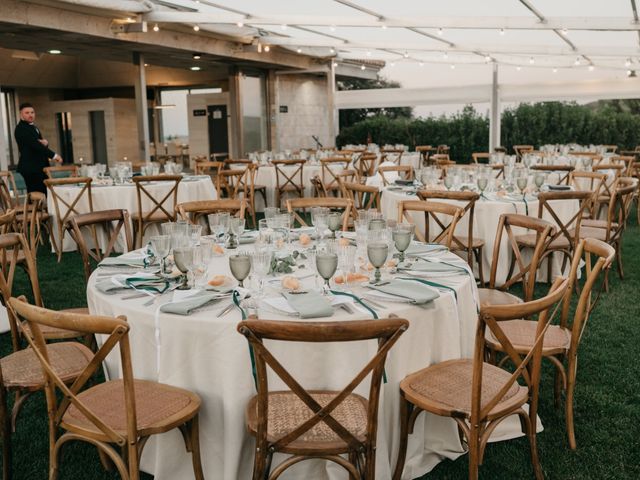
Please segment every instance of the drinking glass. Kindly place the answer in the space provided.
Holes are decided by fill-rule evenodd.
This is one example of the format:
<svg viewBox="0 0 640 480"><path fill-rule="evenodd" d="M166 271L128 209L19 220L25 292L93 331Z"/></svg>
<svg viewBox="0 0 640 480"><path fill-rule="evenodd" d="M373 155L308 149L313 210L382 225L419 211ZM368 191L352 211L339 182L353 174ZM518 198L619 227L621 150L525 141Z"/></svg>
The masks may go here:
<svg viewBox="0 0 640 480"><path fill-rule="evenodd" d="M380 218L376 218L378 219L373 219L369 221L368 226L368 230L373 231L377 231L382 230L387 228L387 224L385 219Z"/></svg>
<svg viewBox="0 0 640 480"><path fill-rule="evenodd" d="M338 261L338 269L342 272L343 278L343 284L346 289L349 286L348 277L353 270L355 264L356 250L357 250L355 246L347 245L340 245L337 247Z"/></svg>
<svg viewBox="0 0 640 480"><path fill-rule="evenodd" d="M534 182L536 186L538 191L540 191L541 186L544 184L545 178L544 174L542 173L536 173L534 177Z"/></svg>
<svg viewBox="0 0 640 480"><path fill-rule="evenodd" d="M258 299L262 298L264 287L264 280L270 270L273 256L273 252L267 248L265 249L257 250L251 254L251 261L253 272L256 276L258 280Z"/></svg>
<svg viewBox="0 0 640 480"><path fill-rule="evenodd" d="M194 225L192 224L188 226L188 232L191 245L191 246L195 246L199 243L201 235L202 227L202 225Z"/></svg>
<svg viewBox="0 0 640 480"><path fill-rule="evenodd" d="M232 217L234 218L229 218L229 225L230 236L228 246L229 249L234 249L238 247L239 241L239 237L244 233L245 225L245 218Z"/></svg>
<svg viewBox="0 0 640 480"><path fill-rule="evenodd" d="M477 184L478 188L482 194L484 192L488 185L488 178L485 176L479 176L477 179Z"/></svg>
<svg viewBox="0 0 640 480"><path fill-rule="evenodd" d="M328 295L330 288L329 281L336 271L338 264L338 254L332 249L327 248L325 249L321 249L316 252L316 266L318 273L325 281L322 290L323 295Z"/></svg>
<svg viewBox="0 0 640 480"><path fill-rule="evenodd" d="M387 234L386 230L374 230L369 232L367 244L367 255L369 260L375 269L374 279L370 283L378 283L381 279L381 274L380 269L386 262L389 251L389 244L387 240Z"/></svg>
<svg viewBox="0 0 640 480"><path fill-rule="evenodd" d="M318 208L313 208L311 213L313 226L315 227L317 237L321 242L324 238L324 233L327 228L328 213L328 209L321 207L316 207Z"/></svg>
<svg viewBox="0 0 640 480"><path fill-rule="evenodd" d="M228 222L230 217L229 213L219 213L211 214L207 215L207 217L211 234L215 237L217 243L221 243L224 244L226 240L226 235L228 227Z"/></svg>
<svg viewBox="0 0 640 480"><path fill-rule="evenodd" d="M182 282L181 286L177 289L184 290L189 289L188 282L188 272L193 268L194 256L194 252L193 247L179 247L174 249L174 261L177 267L183 275Z"/></svg>
<svg viewBox="0 0 640 480"><path fill-rule="evenodd" d="M280 209L277 207L266 207L264 210L264 218L268 220L274 217L279 213L280 213Z"/></svg>
<svg viewBox="0 0 640 480"><path fill-rule="evenodd" d="M392 236L395 246L399 253L399 257L398 261L402 263L405 259L404 252L407 250L411 243L415 230L415 224L409 224L399 223L392 231Z"/></svg>
<svg viewBox="0 0 640 480"><path fill-rule="evenodd" d="M328 215L327 220L327 225L332 234L331 238L334 239L336 238L336 230L338 230L342 224L342 214L338 212L333 212Z"/></svg>
<svg viewBox="0 0 640 480"><path fill-rule="evenodd" d="M214 242L208 238L203 237L200 239L200 243L199 247L195 247L199 250L199 254L195 255L195 259L199 260L199 262L193 261L197 269L199 274L201 274L200 281L201 279L200 285L204 286L206 283L209 265L213 254L213 246Z"/></svg>
<svg viewBox="0 0 640 480"><path fill-rule="evenodd" d="M528 180L529 179L525 176L519 176L516 180L516 184L522 195L524 196L524 192L527 186Z"/></svg>
<svg viewBox="0 0 640 480"><path fill-rule="evenodd" d="M248 276L251 270L251 256L246 253L237 253L239 254L229 256L229 264L231 272L234 277L239 283L239 287L244 287L243 282Z"/></svg>
<svg viewBox="0 0 640 480"><path fill-rule="evenodd" d="M447 189L447 190L451 190L452 187L454 182L453 179L454 178L450 175L448 175L444 177L444 184Z"/></svg>
<svg viewBox="0 0 640 480"><path fill-rule="evenodd" d="M166 273L166 267L165 262L170 250L170 237L167 235L159 235L151 237L151 244L154 251L155 255L159 257L161 262L161 272L162 274Z"/></svg>

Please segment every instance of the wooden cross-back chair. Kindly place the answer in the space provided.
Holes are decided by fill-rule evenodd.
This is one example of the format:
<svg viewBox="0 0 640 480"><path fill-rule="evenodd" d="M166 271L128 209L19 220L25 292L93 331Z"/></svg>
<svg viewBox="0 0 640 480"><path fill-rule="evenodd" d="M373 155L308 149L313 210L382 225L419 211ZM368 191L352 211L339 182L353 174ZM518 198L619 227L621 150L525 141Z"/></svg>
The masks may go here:
<svg viewBox="0 0 640 480"><path fill-rule="evenodd" d="M340 157L331 157L320 160L321 166L321 177L325 190L328 195L338 196L341 192L338 174L347 170L351 161L350 158Z"/></svg>
<svg viewBox="0 0 640 480"><path fill-rule="evenodd" d="M98 263L106 257L110 256L120 238L124 238L124 251L129 253L133 248L133 240L130 222L130 216L127 210L121 209L112 209L77 215L68 220L67 226L73 239L76 243L82 259L85 279L88 283L92 270L91 259ZM87 244L84 233L88 230L92 235L92 239L96 240L96 227L100 227L107 237L107 242L106 246L95 243L91 245Z"/></svg>
<svg viewBox="0 0 640 480"><path fill-rule="evenodd" d="M462 203L462 205L456 204L463 208L462 214L458 222L466 215L468 219L467 235L456 235L454 231L450 248L454 251L461 251L466 253L467 264L473 269L473 260L475 259L478 266L478 276L480 281L480 285L484 286L483 260L484 240L474 237L473 232L475 220L475 203L480 197L479 193L468 191L462 191L422 190L417 192L418 198L423 201L436 200L448 200Z"/></svg>
<svg viewBox="0 0 640 480"><path fill-rule="evenodd" d="M315 197L321 197L323 198L328 196L328 193L324 184L324 183L319 175L313 175L310 179L312 190L312 195Z"/></svg>
<svg viewBox="0 0 640 480"><path fill-rule="evenodd" d="M402 157L404 150L402 149L386 149L382 148L380 151L381 155L380 161L381 163L386 161L391 162L397 165L400 165Z"/></svg>
<svg viewBox="0 0 640 480"><path fill-rule="evenodd" d="M632 171L633 169L633 165L635 161L635 156L622 155L620 156L614 156L609 158L608 162L611 164L616 164L624 165L624 169L622 171L620 175L623 176L631 176Z"/></svg>
<svg viewBox="0 0 640 480"><path fill-rule="evenodd" d="M305 164L305 160L293 159L295 160L275 160L271 162L275 168L276 178L276 207L280 207L283 198L292 195L302 198L304 197L303 169Z"/></svg>
<svg viewBox="0 0 640 480"><path fill-rule="evenodd" d="M584 191L569 191L541 192L538 196L538 219L547 218L555 227L554 231L547 240L541 260L547 257L548 282L551 283L553 256L555 252L563 255L562 271L564 271L572 256L580 236L580 230L584 211L590 209L592 198L592 192ZM554 207L554 203L559 201L568 202L579 201L579 208L568 218L562 219ZM516 235L516 241L520 248L535 248L537 241L537 234Z"/></svg>
<svg viewBox="0 0 640 480"><path fill-rule="evenodd" d="M434 154L429 157L430 163L437 166L446 166L453 165L456 163L455 162L451 160L448 153L436 153L438 154Z"/></svg>
<svg viewBox="0 0 640 480"><path fill-rule="evenodd" d="M49 179L43 180L46 186L54 205L55 213L55 230L57 234L57 240L55 234L50 235L50 239L55 251L57 252L58 262L61 260L64 246L64 237L67 220L73 216L82 213L86 213L85 207L81 204L86 201L89 213L93 211L93 200L91 190L92 179L88 177L71 177L67 178L61 178ZM82 186L68 202L61 193L69 190L64 187L77 185Z"/></svg>
<svg viewBox="0 0 640 480"><path fill-rule="evenodd" d="M374 153L365 152L360 155L354 160L353 165L356 169L358 173L358 178L363 179L361 178L369 177L373 176L375 171L375 167L377 163L377 155Z"/></svg>
<svg viewBox="0 0 640 480"><path fill-rule="evenodd" d="M70 165L65 165L53 166L45 167L43 170L46 175L48 179L62 178L73 177L78 177L78 167L72 164Z"/></svg>
<svg viewBox="0 0 640 480"><path fill-rule="evenodd" d="M415 151L419 153L421 158L421 164L425 166L428 162L430 153L435 149L430 145L420 145L422 146L417 146L415 147Z"/></svg>
<svg viewBox="0 0 640 480"><path fill-rule="evenodd" d="M287 199L287 208L288 212L293 214L295 220L302 226L307 226L305 219L301 216L299 212L306 212L306 210L315 207L325 207L334 210L339 210L343 212L342 223L342 230L346 231L350 223L354 222L356 214L351 200L346 198L334 197L328 197L320 198L317 197L313 198Z"/></svg>
<svg viewBox="0 0 640 480"><path fill-rule="evenodd" d="M436 154L443 155L449 155L450 151L450 146L449 146L445 144L441 144L437 146L436 150Z"/></svg>
<svg viewBox="0 0 640 480"><path fill-rule="evenodd" d="M479 467L482 463L487 443L496 426L511 415L518 414L523 432L529 440L531 460L536 479L543 480L543 475L537 452L536 431L543 338L560 304L554 307L567 291L568 279L558 279L552 286L548 295L537 300L513 305L482 305L476 329L473 358L449 360L435 364L407 376L400 384L401 397L400 410L401 425L399 455L392 480L400 480L403 470L409 432L413 429L417 417L423 411L455 420L461 436L465 438L469 451L469 480L477 480ZM504 343L506 352L515 366L513 371L504 370L485 361L485 336L490 332L498 338L505 339L501 324L515 319L536 316L533 346L520 354L507 339ZM521 385L518 380L524 381L525 385ZM524 407L528 403L528 413Z"/></svg>
<svg viewBox="0 0 640 480"><path fill-rule="evenodd" d="M22 204L20 192L17 187L14 174L8 170L0 171L0 180L4 185L2 192L7 192L9 202L7 203L16 207Z"/></svg>
<svg viewBox="0 0 640 480"><path fill-rule="evenodd" d="M596 218L599 209L598 204L598 200L607 187L606 186L607 175L602 173L583 171L574 171L570 173L569 180L569 185L571 186L576 190L584 190L592 192L591 195L591 199L590 208L582 213L583 218Z"/></svg>
<svg viewBox="0 0 640 480"><path fill-rule="evenodd" d="M532 145L513 145L513 149L516 156L517 161L521 161L522 157L525 153L528 153L534 150L534 146Z"/></svg>
<svg viewBox="0 0 640 480"><path fill-rule="evenodd" d="M46 197L45 193L33 191L26 194L24 201L20 209L16 211L16 220L17 230L23 233L27 239L32 252L37 252L38 244L44 244L43 233L44 229L50 239L52 235L52 218L46 210Z"/></svg>
<svg viewBox="0 0 640 480"><path fill-rule="evenodd" d="M613 195L608 207L606 220L585 220L580 231L580 238L595 238L601 240L614 247L618 272L620 279L624 278L623 264L621 254L622 238L629 216L633 197L636 193L638 189L638 182L635 178L621 177L614 182ZM605 288L608 292L608 271L605 277Z"/></svg>
<svg viewBox="0 0 640 480"><path fill-rule="evenodd" d="M566 392L565 405L566 426L570 449L576 449L573 413L573 403L576 378L578 348L589 317L599 298L602 288L596 292L595 300L592 294L601 273L609 268L615 254L613 247L599 240L589 238L580 241L575 251L569 277L569 283L563 301L559 323L550 325L545 335L542 351L543 358L548 358L555 367L555 406L560 405L562 389ZM536 323L530 320L516 319L503 323L503 331L518 354L523 354L530 349L535 339ZM570 310L574 287L577 282L577 275L583 261L586 267L586 278L579 295L577 305L572 318L570 318ZM501 342L489 332L486 341L492 361L497 361L496 352L504 352ZM509 356L504 356L499 364L500 366L509 360Z"/></svg>
<svg viewBox="0 0 640 480"><path fill-rule="evenodd" d="M57 480L59 455L62 446L71 441L84 441L98 448L101 459L109 459L123 480L139 480L139 463L143 449L151 435L167 432L176 428L181 429L187 451L191 452L194 473L197 480L204 479L200 458L198 418L201 401L196 394L186 390L157 382L134 379L129 340L129 325L124 317L117 318L57 312L30 305L21 299L12 298L10 304L15 313L29 324L33 337L28 339L47 379L45 388L49 423L49 479ZM54 368L41 329L52 328L80 328L86 334L106 337L100 349L90 357L89 362L70 387ZM88 382L100 367L108 354L113 351L119 357L122 374L122 380L111 380L88 387Z"/></svg>
<svg viewBox="0 0 640 480"><path fill-rule="evenodd" d="M411 223L416 223L412 215L416 213L424 215L425 228L424 233L416 229L415 234L416 238L422 242L440 243L452 249L454 234L458 222L463 215L463 208L446 203L431 201L428 202L420 200L405 200L398 203L398 223L404 222ZM437 227L440 232L432 232L435 230L431 226L431 220Z"/></svg>
<svg viewBox="0 0 640 480"><path fill-rule="evenodd" d="M570 179L570 175L575 169L575 167L570 165L533 165L529 167L531 171L536 171L548 173L557 173L559 178L557 184L562 184L569 185Z"/></svg>
<svg viewBox="0 0 640 480"><path fill-rule="evenodd" d="M175 206L177 202L178 187L182 179L182 175L164 175L139 176L131 178L136 185L137 203L137 211L131 214L133 225L133 232L135 244L138 248L142 246L145 232L150 225L168 222L175 221ZM148 189L151 182L167 186L169 190L156 196L153 192ZM149 204L149 208L144 207Z"/></svg>
<svg viewBox="0 0 640 480"><path fill-rule="evenodd" d="M197 175L206 175L210 176L215 187L219 197L221 195L220 188L220 179L219 175L224 166L224 162L204 161L196 161L194 169L194 173Z"/></svg>
<svg viewBox="0 0 640 480"><path fill-rule="evenodd" d="M341 186L343 182L347 182L354 183L360 182L360 178L356 169L345 169L335 175L337 180L340 187L339 193L342 194L342 188Z"/></svg>
<svg viewBox="0 0 640 480"><path fill-rule="evenodd" d="M342 466L353 479L373 479L375 475L376 440L379 399L385 361L390 350L409 325L407 320L396 318L334 322L294 322L251 318L238 324L238 331L246 337L254 352L257 377L257 395L250 400L246 409L246 420L248 431L256 440L253 475L253 480L275 479L290 466L308 458L322 458ZM308 343L343 342L378 341L377 352L342 390L306 390L266 346L275 342L303 342ZM267 376L271 371L288 386L288 390L270 391ZM272 470L271 464L273 453L283 453L292 455ZM368 399L353 392L369 378Z"/></svg>
<svg viewBox="0 0 640 480"><path fill-rule="evenodd" d="M381 209L380 196L380 192L377 186L368 185L352 182L342 182L343 193L343 197L352 200L355 211L363 209L365 210L376 209L379 213Z"/></svg>
<svg viewBox="0 0 640 480"><path fill-rule="evenodd" d="M472 154L472 159L473 163L478 164L488 164L490 159L490 153L486 152L475 152L473 153Z"/></svg>
<svg viewBox="0 0 640 480"><path fill-rule="evenodd" d="M239 199L229 199L207 200L184 202L177 205L176 210L181 219L185 220L195 225L202 225L208 228L207 215L222 212L227 212L240 218L245 218L246 203L246 199Z"/></svg>
<svg viewBox="0 0 640 480"><path fill-rule="evenodd" d="M489 288L479 288L479 298L481 304L499 305L516 303L533 300L533 296L537 271L549 237L556 232L553 223L540 219L518 214L502 214L499 219L492 258ZM533 230L536 239L530 261L527 265L522 258L521 250L516 240L515 228ZM509 270L504 283L497 285L497 270L500 263L500 255L503 241L507 243L511 257ZM523 294L522 299L506 291L517 282L522 282Z"/></svg>
<svg viewBox="0 0 640 480"><path fill-rule="evenodd" d="M3 356L0 365L0 421L3 463L2 472L2 480L9 480L14 479L12 464L12 432L16 431L16 422L18 413L25 400L34 393L45 389L45 381L39 361L31 348L18 348L11 353ZM59 374L62 382L69 384L75 381L79 377L91 358L93 352L81 343L71 341L47 344L47 351L52 361L52 366ZM8 399L11 393L16 397L12 408L9 412ZM9 305L8 314L11 322L16 318Z"/></svg>
<svg viewBox="0 0 640 480"><path fill-rule="evenodd" d="M605 148L605 152L608 153L614 153L617 151L618 147L617 145L601 145Z"/></svg>
<svg viewBox="0 0 640 480"><path fill-rule="evenodd" d="M384 186L388 185L394 181L386 175L393 173L397 174L399 179L408 180L413 180L413 167L409 165L396 165L392 166L382 166L378 167L378 172L383 182Z"/></svg>

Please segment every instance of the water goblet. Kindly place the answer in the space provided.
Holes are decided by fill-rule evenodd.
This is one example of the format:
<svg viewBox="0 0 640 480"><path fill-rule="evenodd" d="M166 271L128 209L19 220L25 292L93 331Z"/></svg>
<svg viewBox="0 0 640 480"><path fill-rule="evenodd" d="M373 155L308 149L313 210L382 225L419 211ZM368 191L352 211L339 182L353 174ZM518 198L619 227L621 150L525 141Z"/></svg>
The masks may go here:
<svg viewBox="0 0 640 480"><path fill-rule="evenodd" d="M245 219L243 218L234 217L229 219L229 226L230 236L228 246L229 249L234 249L238 247L239 241L239 237L244 233L245 225Z"/></svg>
<svg viewBox="0 0 640 480"><path fill-rule="evenodd" d="M389 244L381 238L373 240L370 239L367 245L367 255L369 260L375 269L374 279L370 283L374 284L380 282L381 278L381 274L380 269L386 262L389 250Z"/></svg>
<svg viewBox="0 0 640 480"><path fill-rule="evenodd" d="M161 264L161 274L166 273L166 257L168 256L170 249L170 237L167 235L159 235L151 237L151 244L155 254L160 260Z"/></svg>
<svg viewBox="0 0 640 480"><path fill-rule="evenodd" d="M453 177L450 175L448 175L444 177L444 186L448 189L446 190L451 190L452 187L454 182Z"/></svg>
<svg viewBox="0 0 640 480"><path fill-rule="evenodd" d="M411 243L415 230L415 224L405 224L401 223L396 225L392 232L392 236L395 246L399 253L398 261L402 263L405 259L405 255L404 253L408 248Z"/></svg>
<svg viewBox="0 0 640 480"><path fill-rule="evenodd" d="M188 234L191 246L195 246L199 243L201 235L202 229L202 225L193 225L193 224L188 226Z"/></svg>
<svg viewBox="0 0 640 480"><path fill-rule="evenodd" d="M381 218L376 218L378 219L373 219L369 221L368 226L368 230L371 231L379 231L387 228L387 224L386 220Z"/></svg>
<svg viewBox="0 0 640 480"><path fill-rule="evenodd" d="M484 191L485 191L488 185L488 178L485 176L479 176L477 179L477 185L480 191L482 195Z"/></svg>
<svg viewBox="0 0 640 480"><path fill-rule="evenodd" d="M354 267L357 247L349 245L337 245L338 263L338 269L342 272L343 278L343 284L345 288L349 286L348 278Z"/></svg>
<svg viewBox="0 0 640 480"><path fill-rule="evenodd" d="M251 256L246 253L240 253L229 256L229 264L231 272L234 277L239 283L239 287L244 287L243 282L249 275L251 268Z"/></svg>
<svg viewBox="0 0 640 480"><path fill-rule="evenodd" d="M542 173L536 173L534 177L534 182L536 186L538 191L540 191L541 186L544 184L545 178L544 174Z"/></svg>
<svg viewBox="0 0 640 480"><path fill-rule="evenodd" d="M264 280L271 268L273 253L270 249L267 248L263 249L257 250L251 254L251 261L253 272L256 276L258 280L258 298L261 298L264 290Z"/></svg>
<svg viewBox="0 0 640 480"><path fill-rule="evenodd" d="M331 238L334 239L336 238L336 232L340 227L342 223L342 214L338 212L333 212L328 215L327 220L327 225L332 234Z"/></svg>
<svg viewBox="0 0 640 480"><path fill-rule="evenodd" d="M183 275L182 282L181 286L177 288L180 290L185 290L189 288L188 283L188 273L193 267L194 254L192 247L179 247L174 249L174 261L177 267Z"/></svg>
<svg viewBox="0 0 640 480"><path fill-rule="evenodd" d="M331 249L322 249L316 252L316 266L318 273L325 281L322 290L323 295L327 295L330 290L330 286L329 281L336 271L338 264L338 254Z"/></svg>
<svg viewBox="0 0 640 480"><path fill-rule="evenodd" d="M518 188L523 196L524 198L524 192L527 186L528 180L529 179L525 176L519 176L516 180L516 184Z"/></svg>

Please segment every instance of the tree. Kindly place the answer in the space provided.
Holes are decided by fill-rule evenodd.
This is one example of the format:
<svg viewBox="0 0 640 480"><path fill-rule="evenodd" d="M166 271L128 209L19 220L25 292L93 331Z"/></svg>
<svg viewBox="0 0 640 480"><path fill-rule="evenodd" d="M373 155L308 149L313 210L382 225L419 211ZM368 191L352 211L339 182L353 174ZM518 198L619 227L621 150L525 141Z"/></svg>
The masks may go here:
<svg viewBox="0 0 640 480"><path fill-rule="evenodd" d="M411 107L393 107L391 108L374 108L352 109L341 109L339 113L339 120L340 128L345 128L350 126L367 118L380 116L392 119L404 118L408 119L412 118L413 110ZM371 89L394 88L401 88L401 83L388 80L383 77L379 77L374 80L365 79L347 78L336 81L337 89L341 91Z"/></svg>

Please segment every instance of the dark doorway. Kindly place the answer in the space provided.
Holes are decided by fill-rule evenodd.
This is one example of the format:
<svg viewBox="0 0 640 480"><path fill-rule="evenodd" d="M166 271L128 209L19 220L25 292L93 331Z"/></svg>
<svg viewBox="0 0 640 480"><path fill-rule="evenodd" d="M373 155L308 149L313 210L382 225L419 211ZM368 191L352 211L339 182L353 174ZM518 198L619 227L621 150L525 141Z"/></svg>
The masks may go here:
<svg viewBox="0 0 640 480"><path fill-rule="evenodd" d="M92 157L95 164L108 164L107 149L106 132L104 111L89 111L90 119L91 140L92 150Z"/></svg>
<svg viewBox="0 0 640 480"><path fill-rule="evenodd" d="M207 107L208 117L209 151L210 154L219 153L228 153L229 149L228 135L227 110L226 105L210 105Z"/></svg>
<svg viewBox="0 0 640 480"><path fill-rule="evenodd" d="M56 115L56 123L59 140L60 150L59 154L61 155L65 164L69 164L74 163L73 145L72 136L72 131L71 112L58 112Z"/></svg>

